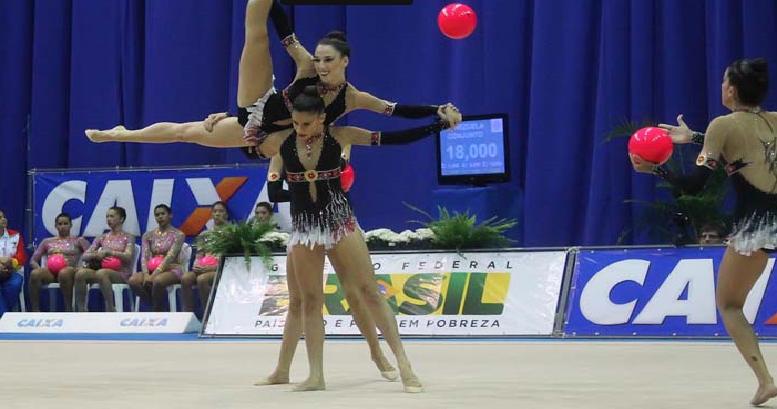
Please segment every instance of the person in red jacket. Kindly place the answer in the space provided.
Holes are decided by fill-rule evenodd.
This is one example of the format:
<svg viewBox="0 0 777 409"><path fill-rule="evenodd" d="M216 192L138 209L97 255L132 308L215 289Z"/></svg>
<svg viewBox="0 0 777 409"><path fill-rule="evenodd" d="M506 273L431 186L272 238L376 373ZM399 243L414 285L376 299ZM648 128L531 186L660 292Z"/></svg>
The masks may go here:
<svg viewBox="0 0 777 409"><path fill-rule="evenodd" d="M0 316L6 312L15 308L23 285L23 276L16 272L22 267L26 261L26 256L23 239L20 233L7 228L8 222L4 212L0 210Z"/></svg>

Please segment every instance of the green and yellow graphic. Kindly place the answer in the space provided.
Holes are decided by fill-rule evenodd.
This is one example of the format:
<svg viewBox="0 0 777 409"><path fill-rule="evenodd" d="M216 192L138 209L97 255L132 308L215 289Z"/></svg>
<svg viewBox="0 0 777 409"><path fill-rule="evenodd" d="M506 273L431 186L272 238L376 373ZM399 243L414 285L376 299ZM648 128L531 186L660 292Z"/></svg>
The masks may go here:
<svg viewBox="0 0 777 409"><path fill-rule="evenodd" d="M501 315L508 295L510 280L510 273L502 272L459 272L453 273L445 273L395 274L379 274L375 276L379 290L396 314L418 316L425 315ZM288 306L288 293L285 276L270 276L259 316L276 316L285 314ZM324 315L350 315L350 309L346 300L344 291L336 275L328 274L324 288Z"/></svg>

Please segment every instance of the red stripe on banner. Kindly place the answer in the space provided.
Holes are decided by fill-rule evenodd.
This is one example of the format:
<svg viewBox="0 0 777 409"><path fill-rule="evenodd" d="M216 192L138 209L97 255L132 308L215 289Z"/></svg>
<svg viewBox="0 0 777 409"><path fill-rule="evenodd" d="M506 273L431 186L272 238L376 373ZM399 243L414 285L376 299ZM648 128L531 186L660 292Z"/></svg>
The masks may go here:
<svg viewBox="0 0 777 409"><path fill-rule="evenodd" d="M204 228L211 216L211 211L210 206L195 209L184 222L181 226L181 231L187 236L195 236ZM247 181L247 177L226 177L217 184L215 188L220 200L227 202L243 184Z"/></svg>

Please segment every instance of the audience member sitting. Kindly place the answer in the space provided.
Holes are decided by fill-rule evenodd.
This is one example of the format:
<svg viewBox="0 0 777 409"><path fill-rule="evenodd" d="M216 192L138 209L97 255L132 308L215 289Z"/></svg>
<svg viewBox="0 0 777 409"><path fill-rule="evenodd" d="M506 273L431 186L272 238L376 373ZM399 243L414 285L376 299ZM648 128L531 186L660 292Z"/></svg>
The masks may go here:
<svg viewBox="0 0 777 409"><path fill-rule="evenodd" d="M187 271L183 276L181 280L182 284L181 294L183 311L190 312L194 312L194 301L193 288L196 284L199 294L203 311L205 310L213 282L218 266L214 261L218 260L219 255L212 254L208 254L198 251L192 271ZM213 204L211 208L211 215L213 222L213 229L219 229L226 225L229 220L228 211L225 203L220 201Z"/></svg>
<svg viewBox="0 0 777 409"><path fill-rule="evenodd" d="M76 310L80 312L86 311L87 284L98 283L105 302L105 312L116 312L112 287L112 283L126 283L133 269L132 263L134 259L135 239L133 235L123 231L123 224L126 218L126 211L123 207L113 206L106 212L106 222L110 231L95 238L90 247L82 256L82 268L78 269L75 276L75 296Z"/></svg>
<svg viewBox="0 0 777 409"><path fill-rule="evenodd" d="M19 295L22 289L24 277L16 272L23 266L26 260L26 255L24 248L23 238L19 232L7 228L8 222L4 212L0 211L0 247L0 317L6 312L15 308L19 299Z"/></svg>
<svg viewBox="0 0 777 409"><path fill-rule="evenodd" d="M718 223L707 223L702 226L699 232L698 237L698 244L708 245L711 244L722 244L724 239L724 230L722 226Z"/></svg>
<svg viewBox="0 0 777 409"><path fill-rule="evenodd" d="M252 222L272 222L274 213L272 204L268 202L260 202L255 205L254 211L254 216L249 220Z"/></svg>
<svg viewBox="0 0 777 409"><path fill-rule="evenodd" d="M142 270L133 274L129 279L129 283L136 295L145 301L151 301L154 311L164 311L167 287L181 282L182 268L180 261L180 253L185 237L184 233L171 225L172 217L172 209L163 203L154 207L154 214L158 227L146 233L142 238L141 263Z"/></svg>
<svg viewBox="0 0 777 409"><path fill-rule="evenodd" d="M58 234L57 236L44 239L37 248L32 257L30 264L32 270L30 276L29 290L31 311L40 312L40 290L42 285L57 281L60 285L60 289L64 299L65 311L71 312L73 303L73 288L76 269L81 256L90 246L89 242L82 237L71 236L72 218L68 213L61 213L55 219L55 224ZM42 256L47 256L48 263L47 267L41 267ZM54 310L54 301L53 298L50 302L50 310ZM64 260L66 264L62 265L60 260ZM59 256L59 260L53 258Z"/></svg>

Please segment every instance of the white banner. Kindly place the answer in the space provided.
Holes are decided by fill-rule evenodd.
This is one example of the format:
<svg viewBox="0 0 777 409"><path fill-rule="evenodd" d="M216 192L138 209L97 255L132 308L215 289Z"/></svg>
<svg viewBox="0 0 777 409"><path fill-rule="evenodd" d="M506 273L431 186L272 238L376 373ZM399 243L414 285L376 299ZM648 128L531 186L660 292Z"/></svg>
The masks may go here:
<svg viewBox="0 0 777 409"><path fill-rule="evenodd" d="M0 319L0 333L159 333L192 333L201 331L201 324L192 313L177 312L173 313L168 312L104 313L100 312L90 313L21 313L7 312Z"/></svg>
<svg viewBox="0 0 777 409"><path fill-rule="evenodd" d="M401 253L372 255L376 279L381 292L397 315L401 335L448 336L551 335L561 287L566 257L565 251L527 252L510 251L485 253ZM285 274L285 257L276 257L271 268L267 269L258 257L253 257L249 272L242 257L226 258L217 286L210 313L206 319L203 335L282 335L288 303L288 293ZM352 318L341 287L332 267L327 263L325 267L324 290L325 297L324 314L327 334L359 335L359 331Z"/></svg>

